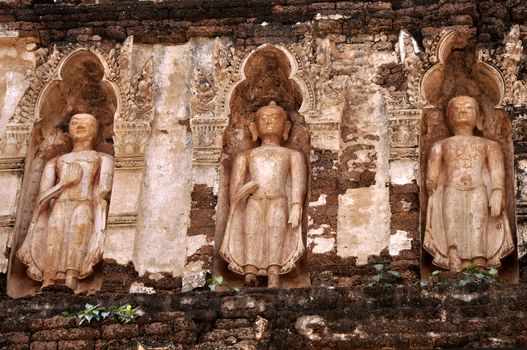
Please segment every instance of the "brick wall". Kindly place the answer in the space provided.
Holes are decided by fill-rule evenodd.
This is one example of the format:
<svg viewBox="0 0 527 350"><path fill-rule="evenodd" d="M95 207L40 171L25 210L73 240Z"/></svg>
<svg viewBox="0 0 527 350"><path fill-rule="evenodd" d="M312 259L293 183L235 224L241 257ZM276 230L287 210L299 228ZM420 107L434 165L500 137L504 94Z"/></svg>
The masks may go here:
<svg viewBox="0 0 527 350"><path fill-rule="evenodd" d="M256 290L241 293L231 292L216 293L208 292L195 292L173 295L135 295L109 294L105 296L89 297L43 293L34 297L15 301L5 299L0 301L0 349L135 349L138 341L148 346L170 346L174 349L272 349L276 350L315 349L351 349L387 347L397 349L430 349L438 347L527 347L527 318L524 311L527 306L527 289L525 285L505 286L470 285L460 289L449 287L430 287L420 288L409 286L385 288L379 287L358 289L336 288L330 289L324 288L285 290ZM112 319L78 326L74 318L55 316L64 310L78 311L88 302L108 306L129 303L142 306L145 314L134 323L123 325Z"/></svg>
<svg viewBox="0 0 527 350"><path fill-rule="evenodd" d="M190 38L198 36L212 37L217 36L229 36L234 38L237 45L253 46L268 42L295 41L307 26L294 24L310 21L318 14L326 16L339 14L350 18L316 20L316 32L321 37L330 34L352 36L361 33L397 32L404 28L418 38L443 26L477 26L477 40L491 46L497 44L510 26L510 22L520 23L527 18L527 7L525 1L519 0L497 1L454 1L432 0L364 1L264 0L196 0L152 2L142 1L103 1L95 6L92 1L72 1L63 1L57 4L44 4L21 2L0 4L0 22L8 28L19 30L21 35L39 37L44 46L57 41L77 42L96 39L122 41L129 35L134 35L136 42L149 43L184 43ZM268 22L268 26L261 26L261 22Z"/></svg>

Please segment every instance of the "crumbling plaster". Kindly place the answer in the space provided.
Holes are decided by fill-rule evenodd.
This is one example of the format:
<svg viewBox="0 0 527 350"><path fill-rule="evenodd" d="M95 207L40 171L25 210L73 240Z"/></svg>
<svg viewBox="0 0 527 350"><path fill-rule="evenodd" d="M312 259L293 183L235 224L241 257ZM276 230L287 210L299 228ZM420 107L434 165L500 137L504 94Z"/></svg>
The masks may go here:
<svg viewBox="0 0 527 350"><path fill-rule="evenodd" d="M188 83L192 60L192 51L191 44L177 46L165 46L143 47L144 52L154 49L155 70L154 83L154 103L155 109L151 134L146 153L144 179L142 184L137 233L134 250L134 265L139 274L165 272L180 276L186 262L186 232L189 224L191 184L191 138L185 123L188 118Z"/></svg>

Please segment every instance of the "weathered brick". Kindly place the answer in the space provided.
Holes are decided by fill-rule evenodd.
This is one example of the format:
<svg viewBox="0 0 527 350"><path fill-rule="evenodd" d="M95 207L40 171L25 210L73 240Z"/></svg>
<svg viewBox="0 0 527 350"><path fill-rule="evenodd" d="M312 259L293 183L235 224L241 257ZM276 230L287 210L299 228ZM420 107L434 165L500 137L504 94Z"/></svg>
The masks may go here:
<svg viewBox="0 0 527 350"><path fill-rule="evenodd" d="M155 315L154 320L157 322L162 322L173 321L178 320L185 317L185 313L180 311L169 311L167 312L162 312Z"/></svg>
<svg viewBox="0 0 527 350"><path fill-rule="evenodd" d="M118 324L112 324L110 325L103 325L102 330L102 335L103 339L129 338L131 338L139 336L139 326L136 324L128 324L124 325Z"/></svg>
<svg viewBox="0 0 527 350"><path fill-rule="evenodd" d="M75 327L77 322L75 317L70 317L57 316L47 319L37 319L31 322L30 327L30 331L35 332L47 329L64 328L68 328Z"/></svg>
<svg viewBox="0 0 527 350"><path fill-rule="evenodd" d="M23 332L7 332L9 333L4 333L0 334L0 338L5 342L8 342L6 343L12 345L19 344L28 344L29 342L29 333Z"/></svg>
<svg viewBox="0 0 527 350"><path fill-rule="evenodd" d="M58 350L93 350L94 348L94 341L92 340L77 340L73 341L60 341L58 344Z"/></svg>
<svg viewBox="0 0 527 350"><path fill-rule="evenodd" d="M375 1L371 2L365 2L364 5L365 10L372 11L387 10L391 9L392 6L391 2L387 1Z"/></svg>
<svg viewBox="0 0 527 350"><path fill-rule="evenodd" d="M162 335L167 334L171 332L171 328L169 324L158 322L154 322L156 323L146 324L141 327L141 334L150 335Z"/></svg>
<svg viewBox="0 0 527 350"><path fill-rule="evenodd" d="M44 342L36 341L31 343L30 350L57 350L57 346L58 346L57 342Z"/></svg>
<svg viewBox="0 0 527 350"><path fill-rule="evenodd" d="M243 318L239 318L241 319L219 319L216 323L216 327L220 329L233 329L252 326L252 322L247 319Z"/></svg>
<svg viewBox="0 0 527 350"><path fill-rule="evenodd" d="M90 339L94 339L100 337L100 332L97 328L87 327L82 327L80 328L68 328L70 329L62 328L52 329L39 331L33 334L32 339L40 341L52 341L67 340Z"/></svg>

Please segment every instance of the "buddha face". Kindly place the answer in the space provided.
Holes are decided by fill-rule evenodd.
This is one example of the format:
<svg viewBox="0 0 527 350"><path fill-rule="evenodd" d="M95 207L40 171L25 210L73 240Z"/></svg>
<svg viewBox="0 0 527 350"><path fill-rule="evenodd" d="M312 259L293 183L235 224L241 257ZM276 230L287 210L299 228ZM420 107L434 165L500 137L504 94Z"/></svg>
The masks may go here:
<svg viewBox="0 0 527 350"><path fill-rule="evenodd" d="M286 112L282 108L278 106L272 101L268 106L263 107L258 110L256 116L256 126L259 136L276 135L283 135L284 131L286 127Z"/></svg>
<svg viewBox="0 0 527 350"><path fill-rule="evenodd" d="M456 127L466 125L476 127L478 120L478 105L475 99L471 97L465 96L454 97L449 103L448 106L448 115L449 121L453 129L456 129Z"/></svg>
<svg viewBox="0 0 527 350"><path fill-rule="evenodd" d="M72 117L69 124L69 135L73 142L83 142L88 141L93 142L97 134L98 127L96 118L92 115L83 113L84 114L77 114Z"/></svg>

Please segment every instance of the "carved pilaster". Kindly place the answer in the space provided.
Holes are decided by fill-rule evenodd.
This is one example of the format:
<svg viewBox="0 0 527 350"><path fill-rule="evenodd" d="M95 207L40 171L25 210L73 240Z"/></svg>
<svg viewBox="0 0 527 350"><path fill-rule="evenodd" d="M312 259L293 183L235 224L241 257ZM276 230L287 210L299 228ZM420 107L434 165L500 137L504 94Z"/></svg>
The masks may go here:
<svg viewBox="0 0 527 350"><path fill-rule="evenodd" d="M144 156L150 133L150 122L138 122L116 122L114 125L114 142L116 167L131 167L135 168L139 167L143 168Z"/></svg>
<svg viewBox="0 0 527 350"><path fill-rule="evenodd" d="M124 168L142 168L146 149L151 129L150 124L153 118L153 75L154 71L153 62L151 58L145 63L141 71L134 76L132 73L132 55L133 41L131 37L125 41L120 51L121 53L118 59L119 71L118 80L121 87L123 102L123 110L114 121L114 143L116 166Z"/></svg>
<svg viewBox="0 0 527 350"><path fill-rule="evenodd" d="M527 100L527 85L524 80L519 80L519 72L523 55L523 45L520 33L520 29L519 25L513 25L509 32L504 38L502 45L497 49L490 50L486 49L481 51L481 60L491 64L499 69L505 84L504 89L504 95L501 104L516 107L524 106Z"/></svg>
<svg viewBox="0 0 527 350"><path fill-rule="evenodd" d="M402 92L398 95L393 94L388 102L388 125L390 141L390 160L397 160L403 159L412 160L417 160L419 155L418 147L419 143L419 125L422 113L422 109L412 108L411 104L407 103L406 94Z"/></svg>
<svg viewBox="0 0 527 350"><path fill-rule="evenodd" d="M228 124L226 93L235 76L234 72L239 63L240 59L230 44L219 38L214 41L213 54L213 66L207 66L198 63L193 72L191 84L192 97L190 103L190 123L193 145L193 165L195 169L204 167L215 173L219 164L222 147L222 138L224 131Z"/></svg>
<svg viewBox="0 0 527 350"><path fill-rule="evenodd" d="M21 164L27 153L27 144L33 125L28 123L9 123L6 128L6 131L0 140L0 153L1 157L0 162L0 169L11 168L17 164ZM13 164L10 166L7 164Z"/></svg>
<svg viewBox="0 0 527 350"><path fill-rule="evenodd" d="M191 125L193 144L193 163L196 165L207 166L213 166L218 165L222 147L222 139L223 133L227 125L227 120L218 118L193 118L191 121Z"/></svg>

